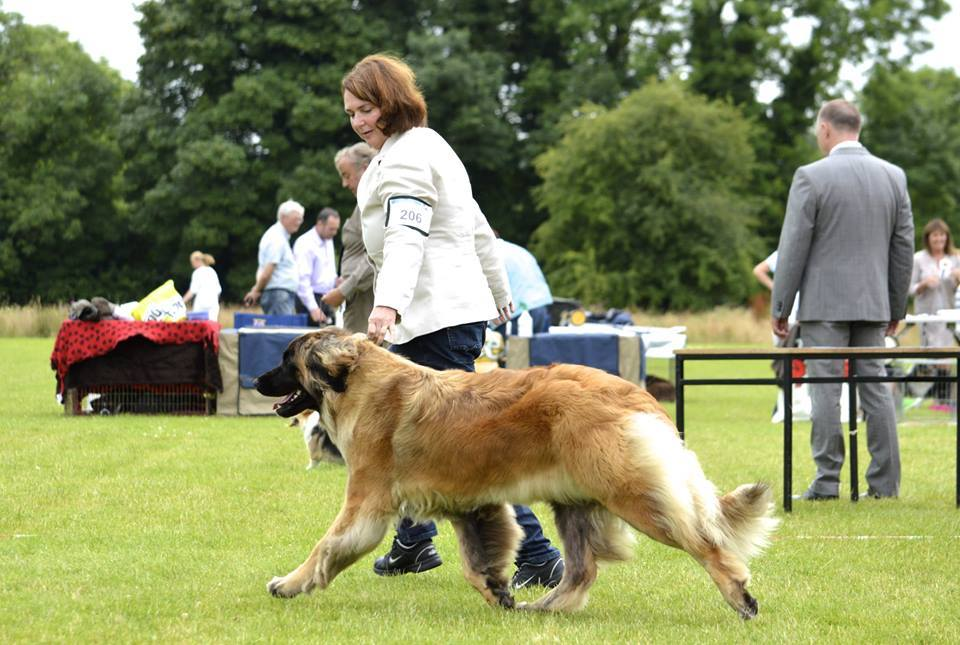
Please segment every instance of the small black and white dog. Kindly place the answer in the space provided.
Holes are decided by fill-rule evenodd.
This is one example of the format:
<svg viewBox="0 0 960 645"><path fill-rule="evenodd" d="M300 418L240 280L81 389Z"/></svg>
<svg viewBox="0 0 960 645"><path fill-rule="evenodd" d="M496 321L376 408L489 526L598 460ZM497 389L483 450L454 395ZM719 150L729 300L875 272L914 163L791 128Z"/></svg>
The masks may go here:
<svg viewBox="0 0 960 645"><path fill-rule="evenodd" d="M303 438L306 445L310 461L307 466L307 470L315 468L322 462L333 463L343 465L344 461L342 455L337 447L331 440L324 429L319 424L320 416L317 411L306 410L291 418L290 425L301 429L303 433Z"/></svg>

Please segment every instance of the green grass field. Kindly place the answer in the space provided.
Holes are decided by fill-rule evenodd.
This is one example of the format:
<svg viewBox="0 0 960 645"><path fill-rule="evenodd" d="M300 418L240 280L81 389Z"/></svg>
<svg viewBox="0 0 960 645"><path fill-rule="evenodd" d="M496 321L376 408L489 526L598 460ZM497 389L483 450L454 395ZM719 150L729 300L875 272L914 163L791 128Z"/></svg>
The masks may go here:
<svg viewBox="0 0 960 645"><path fill-rule="evenodd" d="M381 579L372 572L372 561L388 542L341 575L327 591L282 602L266 593L265 582L299 564L333 519L343 494L344 469L327 465L308 473L300 435L276 418L219 418L157 416L65 417L54 399L54 376L48 365L53 339L0 339L0 627L0 642L418 642L618 642L958 642L960 594L960 512L953 507L955 429L946 419L902 424L903 483L901 500L801 503L784 520L769 551L754 561L751 590L762 606L757 620L744 623L728 608L702 568L687 555L639 537L634 561L602 569L586 609L574 615L534 615L489 609L462 578L451 528L441 523L438 545L446 564L423 575ZM775 396L774 387L698 387L687 390L687 439L708 475L722 491L758 478L772 483L780 504L782 430L768 421ZM796 424L794 490L803 491L813 470L808 447L809 424ZM767 364L698 364L688 366L688 377L723 372L770 374ZM535 506L550 535L555 535L548 508Z"/></svg>

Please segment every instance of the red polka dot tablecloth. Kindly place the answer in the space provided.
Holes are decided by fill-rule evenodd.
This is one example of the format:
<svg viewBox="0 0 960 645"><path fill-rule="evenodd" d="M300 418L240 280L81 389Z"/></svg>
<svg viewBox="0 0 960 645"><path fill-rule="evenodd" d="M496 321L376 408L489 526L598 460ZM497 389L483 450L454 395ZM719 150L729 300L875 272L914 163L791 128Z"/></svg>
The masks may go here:
<svg viewBox="0 0 960 645"><path fill-rule="evenodd" d="M142 336L158 344L202 343L205 348L217 353L220 325L213 321L157 322L146 322L111 320L95 322L68 320L63 322L57 336L51 358L51 368L57 372L58 386L62 394L66 375L71 365L87 359L107 354L121 342L135 336Z"/></svg>

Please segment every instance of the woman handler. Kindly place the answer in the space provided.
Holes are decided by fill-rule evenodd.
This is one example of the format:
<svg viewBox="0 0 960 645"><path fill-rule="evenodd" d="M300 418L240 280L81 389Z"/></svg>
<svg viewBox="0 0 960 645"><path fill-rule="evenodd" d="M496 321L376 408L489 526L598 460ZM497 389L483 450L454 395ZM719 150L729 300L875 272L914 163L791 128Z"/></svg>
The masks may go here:
<svg viewBox="0 0 960 645"><path fill-rule="evenodd" d="M459 369L472 372L483 345L486 322L492 319L509 320L513 308L505 270L497 251L494 234L474 198L468 175L459 157L440 135L427 127L427 109L413 72L402 60L381 54L364 57L342 80L343 105L355 133L378 152L361 179L357 192L365 246L375 268L374 306L368 321L368 338L379 343L385 338L392 343L391 350L421 365L440 370ZM525 532L516 560L515 588L533 584L558 585L564 568L560 554L544 536L538 520L526 506L514 506L518 522ZM373 569L380 575L421 572L442 564L431 540L437 531L433 523L415 524L406 517L399 524L390 552L376 561Z"/></svg>

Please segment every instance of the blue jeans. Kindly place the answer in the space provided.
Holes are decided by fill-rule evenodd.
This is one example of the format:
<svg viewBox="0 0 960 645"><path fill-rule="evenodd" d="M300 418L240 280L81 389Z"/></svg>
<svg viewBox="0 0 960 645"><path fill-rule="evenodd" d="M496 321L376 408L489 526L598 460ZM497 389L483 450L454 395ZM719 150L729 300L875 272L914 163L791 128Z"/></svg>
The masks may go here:
<svg viewBox="0 0 960 645"><path fill-rule="evenodd" d="M391 346L390 350L419 364L439 370L453 369L474 372L474 361L480 354L483 346L486 324L479 322L449 327L416 338L406 343ZM516 563L537 563L560 556L559 552L544 535L540 523L532 511L526 506L514 505L518 523L525 533L516 557ZM407 546L433 537L437 534L436 525L431 521L417 525L408 518L403 518L398 525L396 538Z"/></svg>
<svg viewBox="0 0 960 645"><path fill-rule="evenodd" d="M265 315L293 315L295 312L295 306L296 296L295 292L283 289L269 288L263 291L260 298L260 304Z"/></svg>

